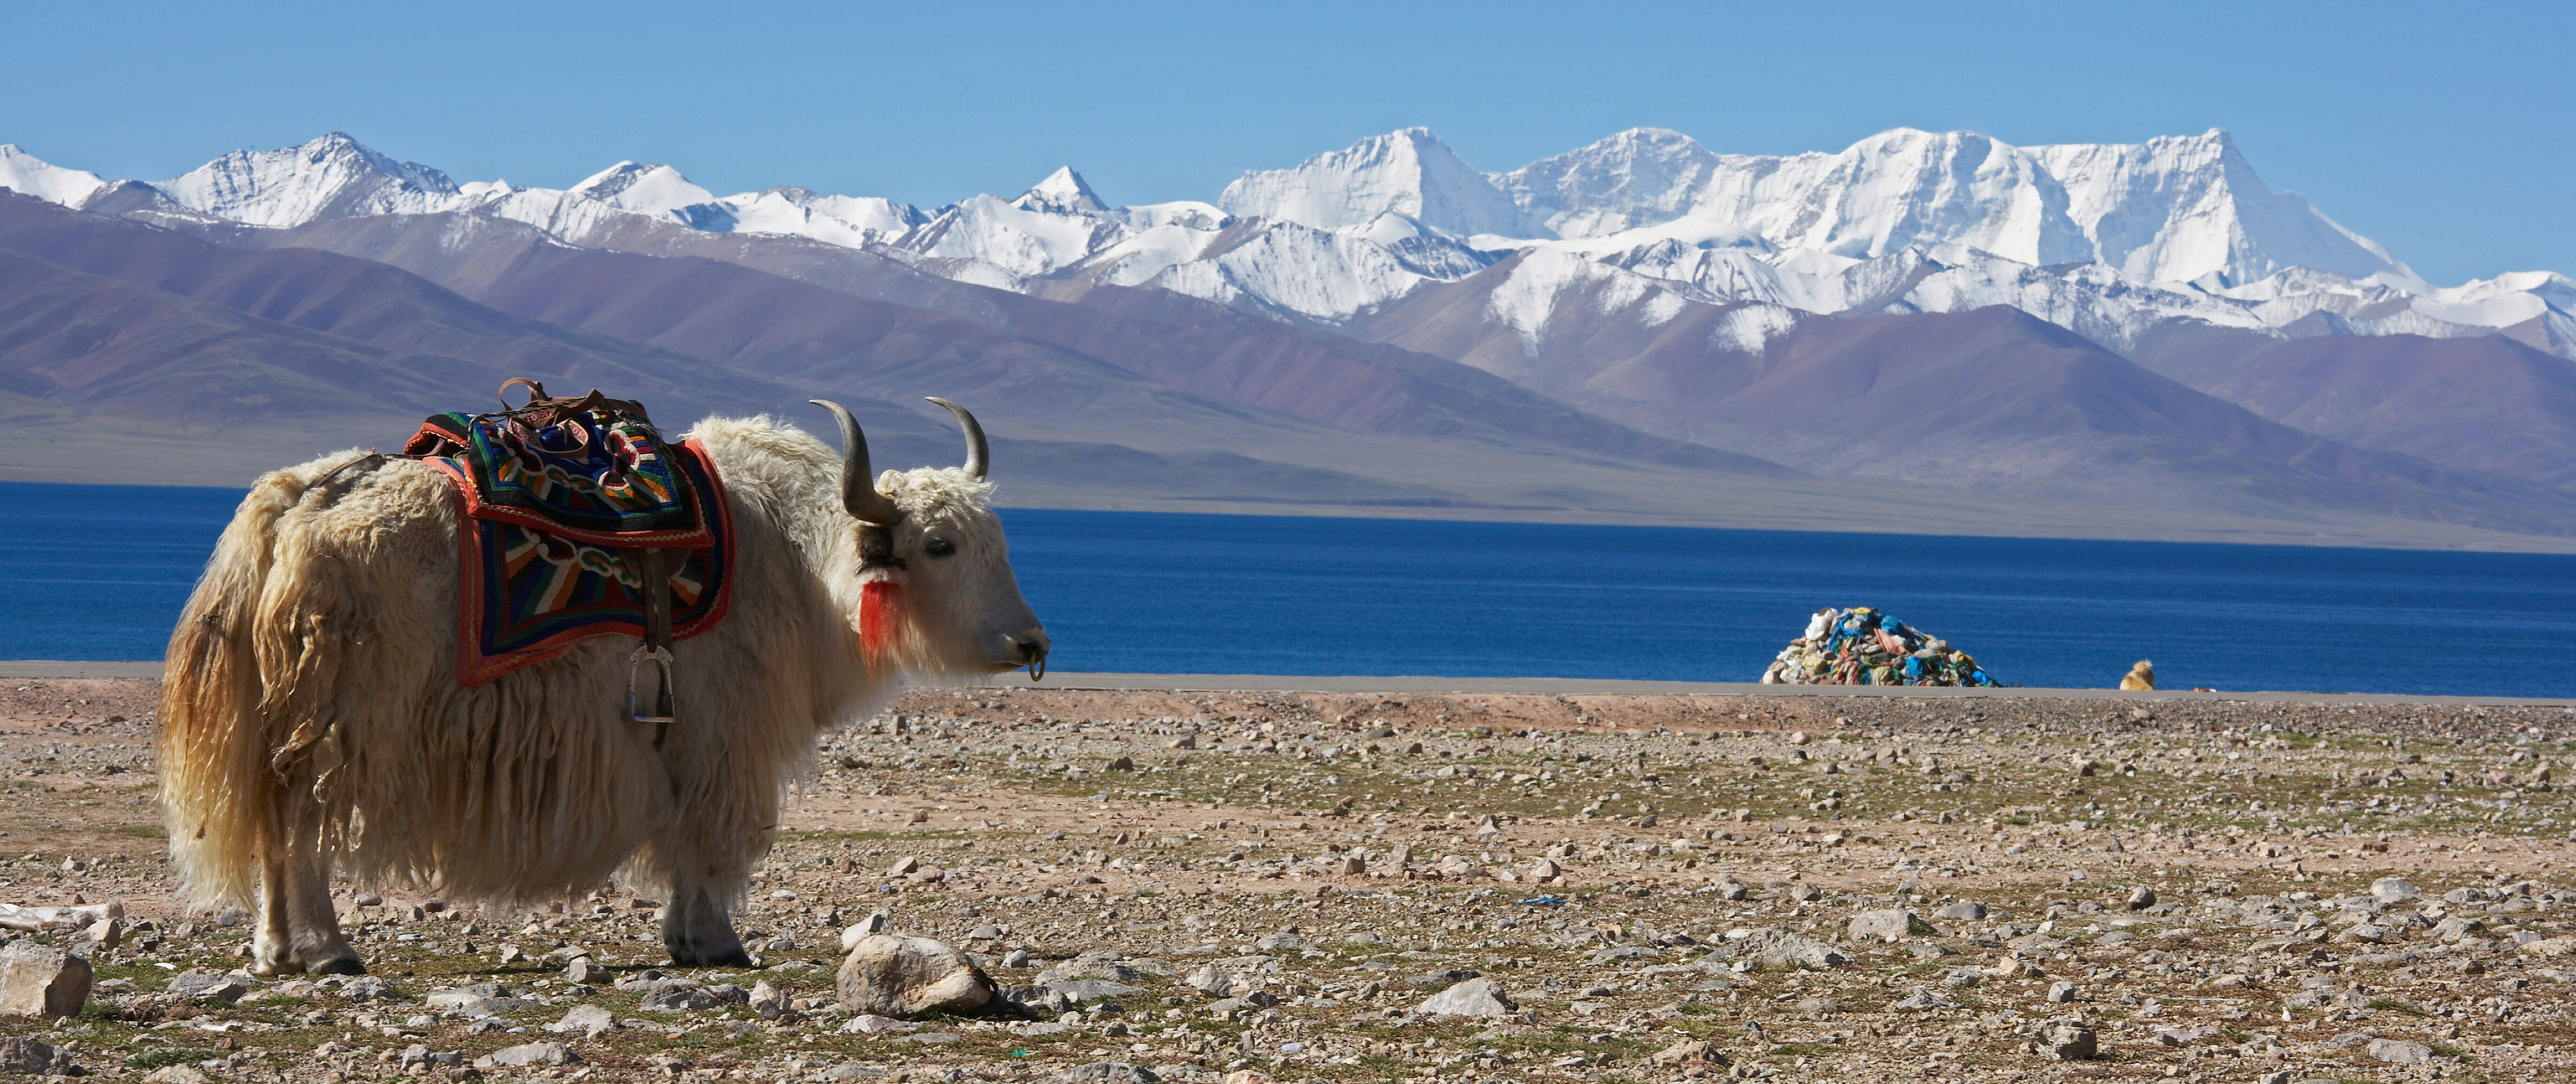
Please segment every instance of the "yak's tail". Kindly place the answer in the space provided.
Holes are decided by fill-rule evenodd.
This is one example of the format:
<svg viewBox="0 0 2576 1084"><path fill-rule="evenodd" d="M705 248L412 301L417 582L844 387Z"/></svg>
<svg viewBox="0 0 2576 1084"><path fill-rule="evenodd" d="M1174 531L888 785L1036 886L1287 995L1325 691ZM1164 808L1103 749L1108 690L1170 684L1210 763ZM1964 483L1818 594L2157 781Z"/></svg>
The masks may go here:
<svg viewBox="0 0 2576 1084"><path fill-rule="evenodd" d="M279 843L284 783L270 768L263 683L253 637L271 567L278 521L302 499L312 479L300 471L278 471L261 477L238 508L181 615L167 648L158 733L161 797L173 860L180 877L182 902L195 909L252 904L263 854Z"/></svg>

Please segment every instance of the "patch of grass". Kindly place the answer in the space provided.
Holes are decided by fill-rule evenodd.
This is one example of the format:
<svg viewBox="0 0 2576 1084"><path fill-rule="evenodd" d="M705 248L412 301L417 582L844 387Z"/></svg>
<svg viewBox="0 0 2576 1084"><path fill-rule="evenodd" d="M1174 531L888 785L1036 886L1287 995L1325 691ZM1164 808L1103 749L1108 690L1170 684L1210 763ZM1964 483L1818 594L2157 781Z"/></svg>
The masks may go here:
<svg viewBox="0 0 2576 1084"><path fill-rule="evenodd" d="M2411 1002L2400 999L2385 997L2372 997L2367 1004L2372 1010L2392 1010L2418 1017L2429 1016L2429 1011Z"/></svg>
<svg viewBox="0 0 2576 1084"><path fill-rule="evenodd" d="M148 1071L181 1064L192 1064L206 1060L221 1058L223 1053L217 1051L183 1048L171 1048L142 1052L125 1058L124 1065L130 1069Z"/></svg>
<svg viewBox="0 0 2576 1084"><path fill-rule="evenodd" d="M162 825L121 825L111 830L117 834L146 839L167 839L167 833Z"/></svg>

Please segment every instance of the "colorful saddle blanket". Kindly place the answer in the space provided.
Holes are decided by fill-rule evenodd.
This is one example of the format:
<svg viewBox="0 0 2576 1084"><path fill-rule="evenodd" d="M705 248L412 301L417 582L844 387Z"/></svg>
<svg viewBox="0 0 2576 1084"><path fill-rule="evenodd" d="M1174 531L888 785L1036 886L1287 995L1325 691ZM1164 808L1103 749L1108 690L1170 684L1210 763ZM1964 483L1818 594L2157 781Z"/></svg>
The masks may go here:
<svg viewBox="0 0 2576 1084"><path fill-rule="evenodd" d="M481 415L441 414L427 420L404 449L448 474L463 503L469 529L460 530L458 677L467 686L482 684L523 666L560 654L582 637L616 634L642 637L646 621L641 578L624 550L666 548L675 642L713 628L727 612L733 546L728 507L714 466L696 441L668 444L638 408L593 396L576 406Z"/></svg>

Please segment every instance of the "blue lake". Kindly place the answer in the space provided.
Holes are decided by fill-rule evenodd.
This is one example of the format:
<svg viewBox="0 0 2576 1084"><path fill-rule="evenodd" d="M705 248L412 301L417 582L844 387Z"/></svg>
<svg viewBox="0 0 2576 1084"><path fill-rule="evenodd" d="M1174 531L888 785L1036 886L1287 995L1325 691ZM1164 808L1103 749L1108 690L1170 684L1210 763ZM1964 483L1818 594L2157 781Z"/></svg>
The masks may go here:
<svg viewBox="0 0 2576 1084"><path fill-rule="evenodd" d="M2164 687L2541 696L2576 695L2576 670L2558 653L2576 639L2576 557L2349 549L1712 530L1705 529L1017 510L1004 512L1022 588L1057 640L1053 668L1063 671L1576 677L1750 682L1818 606L1875 605L1968 651L2007 684L2107 688L2138 658L2153 658ZM235 490L0 483L0 658L153 659L239 493Z"/></svg>

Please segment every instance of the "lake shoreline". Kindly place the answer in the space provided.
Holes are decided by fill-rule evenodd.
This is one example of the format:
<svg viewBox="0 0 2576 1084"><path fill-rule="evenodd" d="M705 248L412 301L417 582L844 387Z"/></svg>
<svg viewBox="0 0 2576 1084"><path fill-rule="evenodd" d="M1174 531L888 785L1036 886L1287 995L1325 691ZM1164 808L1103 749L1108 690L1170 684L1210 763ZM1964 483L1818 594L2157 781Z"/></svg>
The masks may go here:
<svg viewBox="0 0 2576 1084"><path fill-rule="evenodd" d="M1984 688L1883 686L1766 685L1755 683L1627 681L1571 678L1499 678L1432 676L1060 673L1034 684L1006 677L978 686L908 686L929 691L943 688L1045 692L1295 693L1333 695L1458 695L2026 700L2079 702L2168 703L2266 703L2320 705L2410 705L2464 707L2566 708L2576 712L2576 698L2316 692L2291 690L2213 691L2004 687ZM0 660L0 679L158 681L164 664L157 661Z"/></svg>

